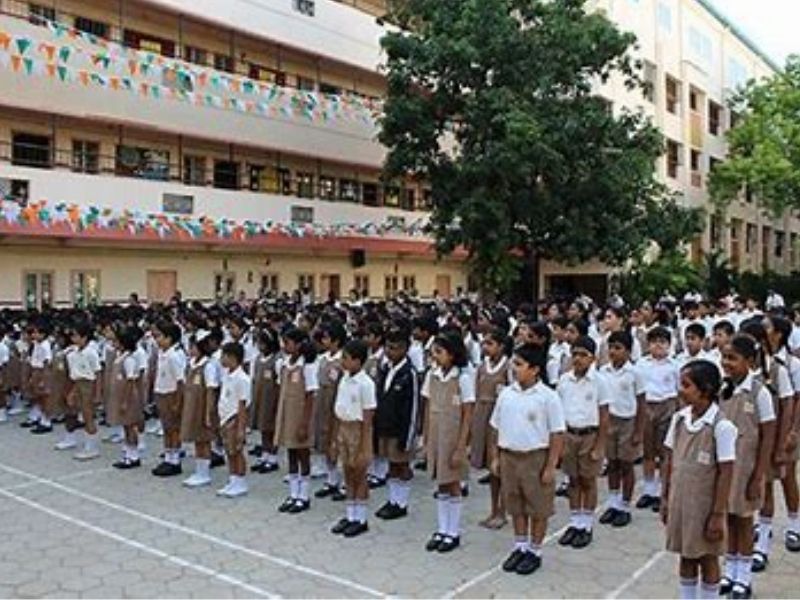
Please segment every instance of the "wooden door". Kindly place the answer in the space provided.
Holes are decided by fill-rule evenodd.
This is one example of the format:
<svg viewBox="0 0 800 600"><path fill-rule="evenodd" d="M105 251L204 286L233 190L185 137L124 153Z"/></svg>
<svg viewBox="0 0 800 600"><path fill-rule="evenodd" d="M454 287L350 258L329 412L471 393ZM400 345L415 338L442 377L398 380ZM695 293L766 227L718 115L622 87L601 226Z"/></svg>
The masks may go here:
<svg viewBox="0 0 800 600"><path fill-rule="evenodd" d="M177 275L176 271L147 271L147 298L150 303L159 302L168 302L175 294L177 290Z"/></svg>
<svg viewBox="0 0 800 600"><path fill-rule="evenodd" d="M436 290L440 298L449 298L451 294L451 280L449 275L436 275Z"/></svg>

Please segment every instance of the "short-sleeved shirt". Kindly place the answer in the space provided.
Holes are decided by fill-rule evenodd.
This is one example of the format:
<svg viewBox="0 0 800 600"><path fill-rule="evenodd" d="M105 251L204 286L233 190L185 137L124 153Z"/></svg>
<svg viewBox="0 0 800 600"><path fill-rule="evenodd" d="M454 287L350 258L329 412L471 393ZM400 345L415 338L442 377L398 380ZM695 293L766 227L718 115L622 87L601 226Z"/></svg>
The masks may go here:
<svg viewBox="0 0 800 600"><path fill-rule="evenodd" d="M759 423L770 422L776 420L776 416L770 392L768 391L767 387L762 385L755 400L755 405ZM741 393L750 393L755 385L754 375L751 371L747 376L734 390L734 394Z"/></svg>
<svg viewBox="0 0 800 600"><path fill-rule="evenodd" d="M775 359L779 360L785 366L792 389L795 394L800 393L800 359L788 353L784 347L775 355Z"/></svg>
<svg viewBox="0 0 800 600"><path fill-rule="evenodd" d="M363 421L364 411L374 410L377 406L375 382L361 369L355 376L344 371L340 379L334 407L334 411L337 418L345 422Z"/></svg>
<svg viewBox="0 0 800 600"><path fill-rule="evenodd" d="M610 363L603 366L599 371L605 379L607 391L610 399L609 408L609 413L614 416L626 419L636 417L638 397L645 392L644 382L639 371L629 360L618 369Z"/></svg>
<svg viewBox="0 0 800 600"><path fill-rule="evenodd" d="M647 402L660 402L677 397L679 384L679 372L675 362L669 358L657 360L652 357L645 357L636 364L645 385L645 398Z"/></svg>
<svg viewBox="0 0 800 600"><path fill-rule="evenodd" d="M218 405L218 411L221 423L224 424L237 414L240 402L244 402L247 407L251 401L251 379L241 366L232 372L225 372L222 379L220 397Z"/></svg>
<svg viewBox="0 0 800 600"><path fill-rule="evenodd" d="M302 365L305 388L306 393L315 392L319 390L318 375L318 365L317 361L307 364L304 358L300 356L294 364L290 357L279 359L276 363L276 373L280 379L283 369L297 366L298 364Z"/></svg>
<svg viewBox="0 0 800 600"><path fill-rule="evenodd" d="M141 372L137 358L134 353L125 353L122 358L122 371L124 379L128 381L134 381L138 379L141 374Z"/></svg>
<svg viewBox="0 0 800 600"><path fill-rule="evenodd" d="M540 382L524 390L518 383L514 383L501 391L490 419L490 424L498 433L498 446L503 449L518 452L526 452L548 448L551 434L564 432L566 428L561 400L556 392Z"/></svg>
<svg viewBox="0 0 800 600"><path fill-rule="evenodd" d="M185 381L186 357L182 350L176 345L166 350L159 350L158 357L156 376L154 387L154 393L167 394L177 391L179 384Z"/></svg>
<svg viewBox="0 0 800 600"><path fill-rule="evenodd" d="M578 377L573 370L566 373L558 380L557 391L562 402L565 422L568 427L579 428L598 427L600 418L600 407L609 405L610 399L604 379L594 368L590 368L582 377Z"/></svg>
<svg viewBox="0 0 800 600"><path fill-rule="evenodd" d="M673 414L671 422L665 440L664 445L671 450L674 449L676 430L679 420L689 433L698 433L705 425L712 426L720 410L717 404L711 404L704 414L697 419L693 419L692 408L688 406ZM736 443L738 431L735 425L728 419L722 417L714 427L714 436L716 451L716 462L734 462L736 455Z"/></svg>
<svg viewBox="0 0 800 600"><path fill-rule="evenodd" d="M459 402L463 404L474 403L476 399L475 382L475 377L474 370L468 366L460 369L453 367L445 374L441 368L437 367L427 372L422 388L421 393L423 397L430 398L430 390L432 378L437 378L444 383L458 376L459 390Z"/></svg>
<svg viewBox="0 0 800 600"><path fill-rule="evenodd" d="M0 342L0 369L4 366L9 362L10 358L10 353L7 345L4 340Z"/></svg>
<svg viewBox="0 0 800 600"><path fill-rule="evenodd" d="M95 345L88 344L82 348L77 348L67 354L67 361L70 379L73 381L95 381L98 373L103 369Z"/></svg>
<svg viewBox="0 0 800 600"><path fill-rule="evenodd" d="M31 353L30 362L31 367L40 369L51 363L53 358L52 348L49 340L45 339L45 340L34 342Z"/></svg>

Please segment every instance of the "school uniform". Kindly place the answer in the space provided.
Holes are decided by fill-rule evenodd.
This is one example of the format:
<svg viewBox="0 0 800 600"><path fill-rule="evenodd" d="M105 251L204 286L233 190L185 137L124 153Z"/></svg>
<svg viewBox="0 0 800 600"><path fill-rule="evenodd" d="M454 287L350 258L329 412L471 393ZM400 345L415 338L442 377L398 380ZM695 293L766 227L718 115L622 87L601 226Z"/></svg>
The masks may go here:
<svg viewBox="0 0 800 600"><path fill-rule="evenodd" d="M766 363L768 376L766 386L771 395L774 413L779 420L782 410L792 411L795 392L786 363L787 354L766 356ZM771 461L765 475L765 479L768 483L781 478L785 475L786 465ZM764 384L763 379L760 373L753 376ZM773 447L773 457L778 449ZM776 446L778 432L776 427Z"/></svg>
<svg viewBox="0 0 800 600"><path fill-rule="evenodd" d="M112 393L114 374L114 363L117 356L117 352L113 343L109 340L102 340L100 353L102 366L101 386L102 394L102 398L97 398L97 401L102 401L105 413L106 422L117 421L119 417L112 412L116 409L112 404Z"/></svg>
<svg viewBox="0 0 800 600"><path fill-rule="evenodd" d="M751 517L761 506L761 497L751 501L746 498L746 488L758 460L759 432L760 424L775 420L774 406L769 391L750 373L738 384L729 398L722 397L720 407L725 416L733 422L738 432L736 447L736 459L734 467L727 513L741 517Z"/></svg>
<svg viewBox="0 0 800 600"><path fill-rule="evenodd" d="M571 347L566 341L552 343L548 350L548 358L546 368L548 376L548 381L555 383L564 374L569 371L571 363Z"/></svg>
<svg viewBox="0 0 800 600"><path fill-rule="evenodd" d="M633 444L639 396L645 392L645 385L640 373L631 362L629 360L619 368L615 368L610 362L602 367L599 371L604 378L610 400L609 405L609 427L606 446L606 458L610 461L620 461L633 463L639 455L640 448Z"/></svg>
<svg viewBox="0 0 800 600"><path fill-rule="evenodd" d="M536 518L549 518L554 512L555 481L545 485L541 482L540 475L547 462L551 435L564 432L566 428L562 403L557 393L540 381L525 390L516 382L501 391L490 420L491 426L497 431L500 454L500 475L504 506L511 516L526 516Z"/></svg>
<svg viewBox="0 0 800 600"><path fill-rule="evenodd" d="M186 356L177 344L165 350L159 350L156 371L156 376L154 384L154 393L158 409L159 418L165 431L179 430L181 425L181 418L182 398L178 391L181 383L185 382Z"/></svg>
<svg viewBox="0 0 800 600"><path fill-rule="evenodd" d="M375 434L378 440L378 454L392 463L410 463L415 446L416 429L415 425L419 408L419 397L420 393L418 373L407 356L395 365L383 364L376 387L377 393L377 403L374 421Z"/></svg>
<svg viewBox="0 0 800 600"><path fill-rule="evenodd" d="M66 396L69 386L69 379L67 369L67 354L74 349L70 348L56 348L53 355L50 401L50 408L53 415L62 415L66 414Z"/></svg>
<svg viewBox="0 0 800 600"><path fill-rule="evenodd" d="M109 392L109 415L107 419L110 426L131 426L138 425L143 419L143 405L139 383L140 372L138 368L137 360L132 352L123 352L115 357L112 367L112 374ZM129 392L125 389L129 387Z"/></svg>
<svg viewBox="0 0 800 600"><path fill-rule="evenodd" d="M31 347L30 343L22 339L15 341L16 354L18 361L18 385L23 398L30 398L30 353Z"/></svg>
<svg viewBox="0 0 800 600"><path fill-rule="evenodd" d="M318 381L319 387L314 413L314 447L317 452L324 454L335 452L335 441L332 437L335 427L333 407L335 403L337 388L342 372L341 360L342 354L340 349L335 353L327 352L318 358Z"/></svg>
<svg viewBox="0 0 800 600"><path fill-rule="evenodd" d="M704 556L720 556L725 553L726 543L724 536L716 542L708 541L704 534L707 521L713 509L718 464L736 461L737 429L716 404L711 404L704 414L693 420L692 408L688 405L673 416L664 444L672 453L671 481L668 499L668 519L666 529L666 549L688 559L698 559Z"/></svg>
<svg viewBox="0 0 800 600"><path fill-rule="evenodd" d="M800 359L789 353L785 347L774 355L774 360L785 367L792 389L794 395L800 394ZM800 460L800 444L798 444L793 454L788 457L792 462Z"/></svg>
<svg viewBox="0 0 800 600"><path fill-rule="evenodd" d="M246 438L240 435L236 418L240 403L244 402L246 407L251 404L251 379L241 366L231 372L227 372L223 375L218 406L218 411L225 452L230 457L242 452Z"/></svg>
<svg viewBox="0 0 800 600"><path fill-rule="evenodd" d="M80 410L84 414L94 411L94 395L95 383L102 370L98 354L94 346L88 344L82 348L77 348L67 355L67 361L69 376L72 383L71 391L67 399L68 410L76 416Z"/></svg>
<svg viewBox="0 0 800 600"><path fill-rule="evenodd" d="M313 442L313 430L309 429L308 437L304 440L300 440L297 436L297 431L304 418L306 395L310 393L316 393L319 388L316 363L306 364L305 359L301 357L294 362L289 358L278 363L278 371L280 383L280 391L276 419L275 445L289 450L302 449L311 449Z"/></svg>
<svg viewBox="0 0 800 600"><path fill-rule="evenodd" d="M0 418L4 420L7 418L5 411L7 394L10 390L8 385L7 374L7 369L10 358L10 353L5 338L0 341Z"/></svg>
<svg viewBox="0 0 800 600"><path fill-rule="evenodd" d="M679 382L679 372L675 363L672 359L668 358L657 360L652 357L646 357L636 365L644 382L644 389L646 404L646 410L644 430L644 457L657 457L662 453L663 443L673 415L676 411Z"/></svg>
<svg viewBox="0 0 800 600"><path fill-rule="evenodd" d="M45 339L33 343L31 350L29 362L30 366L30 382L29 386L31 398L44 403L48 402L51 391L52 377L51 367L53 358L51 342ZM44 406L46 412L48 407Z"/></svg>
<svg viewBox="0 0 800 600"><path fill-rule="evenodd" d="M600 416L600 408L609 406L610 400L604 378L592 366L581 378L573 371L566 373L558 382L557 391L562 403L567 435L566 433L564 453L562 460L562 469L572 480L576 478L597 478L601 472L602 458L596 460L591 457L591 451L595 446L599 432Z"/></svg>
<svg viewBox="0 0 800 600"><path fill-rule="evenodd" d="M278 397L278 389L276 371L278 355L274 354L266 356L259 354L253 361L251 372L253 407L253 428L270 438L274 437Z"/></svg>
<svg viewBox="0 0 800 600"><path fill-rule="evenodd" d="M344 372L339 382L334 408L334 413L338 423L336 443L339 457L345 468L354 468L362 447L362 426L365 411L374 411L377 406L375 384L371 378L362 369L354 375ZM362 476L366 478L366 465Z"/></svg>
<svg viewBox="0 0 800 600"><path fill-rule="evenodd" d="M381 369L386 360L384 350L381 346L376 352L371 352L364 364L364 371L377 383L379 378Z"/></svg>
<svg viewBox="0 0 800 600"><path fill-rule="evenodd" d="M711 355L707 352L701 349L699 352L693 355L685 350L679 354L674 359L678 372L689 364L696 361L705 360L712 362L713 355Z"/></svg>
<svg viewBox="0 0 800 600"><path fill-rule="evenodd" d="M209 406L209 391L213 390L215 394L220 387L219 373L215 365L205 356L198 359L191 359L187 372L186 380L183 387L183 395L181 421L181 438L182 442L201 443L209 443L213 441L214 435L210 422L211 411L216 411L216 407Z"/></svg>
<svg viewBox="0 0 800 600"><path fill-rule="evenodd" d="M502 355L495 365L486 357L477 370L475 387L476 391L476 403L470 430L470 464L477 469L484 469L489 467L489 453L492 443L492 432L489 423L499 393L510 383L508 366L509 362L508 357Z"/></svg>

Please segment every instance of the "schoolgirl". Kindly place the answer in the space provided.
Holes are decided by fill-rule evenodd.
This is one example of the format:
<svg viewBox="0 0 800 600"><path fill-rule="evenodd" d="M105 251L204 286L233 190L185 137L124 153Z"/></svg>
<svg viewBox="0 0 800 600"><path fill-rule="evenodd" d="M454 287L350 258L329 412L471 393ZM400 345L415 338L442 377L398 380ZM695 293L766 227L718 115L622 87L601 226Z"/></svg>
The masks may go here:
<svg viewBox="0 0 800 600"><path fill-rule="evenodd" d="M116 348L110 387L109 411L109 426L123 428L124 440L121 459L113 464L116 469L127 470L141 466L138 443L139 427L143 420L144 405L140 380L142 374L136 352L142 333L137 327L126 326L114 336Z"/></svg>
<svg viewBox="0 0 800 600"><path fill-rule="evenodd" d="M276 371L280 350L280 343L277 335L271 328L265 327L259 330L257 337L258 353L254 360L251 372L254 422L253 426L261 434L261 454L251 467L251 471L262 474L266 474L278 470L277 448L274 444L275 436L276 415L279 391Z"/></svg>

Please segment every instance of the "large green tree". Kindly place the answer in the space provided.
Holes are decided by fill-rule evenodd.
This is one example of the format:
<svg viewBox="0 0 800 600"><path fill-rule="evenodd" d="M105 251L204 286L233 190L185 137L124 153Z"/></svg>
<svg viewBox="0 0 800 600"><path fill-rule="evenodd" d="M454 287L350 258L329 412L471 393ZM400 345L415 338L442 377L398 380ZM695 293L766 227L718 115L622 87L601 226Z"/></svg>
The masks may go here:
<svg viewBox="0 0 800 600"><path fill-rule="evenodd" d="M712 197L723 208L747 188L762 207L778 217L788 209L800 209L800 57L794 56L788 60L784 70L762 80L752 80L735 94L729 103L730 108L738 116L736 125L726 133L730 154L725 162L717 166L711 174L709 186Z"/></svg>
<svg viewBox="0 0 800 600"><path fill-rule="evenodd" d="M584 0L398 0L391 5L389 19L400 27L383 38L389 89L380 139L389 149L384 172L389 179L415 175L430 182L433 202L432 225L440 254L466 248L474 271L487 289L505 289L517 279L521 263L550 259L573 264L596 258L615 266L641 254L656 235L675 245L697 231L697 215L682 211L655 177L655 164L663 151L662 135L644 116L627 110L610 110L609 103L597 94L597 85L615 75L631 89L642 87L638 66L629 53L636 38L621 31L602 14L586 12Z"/></svg>

